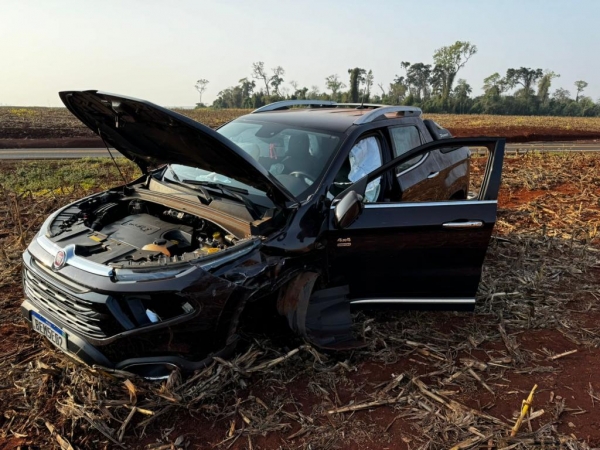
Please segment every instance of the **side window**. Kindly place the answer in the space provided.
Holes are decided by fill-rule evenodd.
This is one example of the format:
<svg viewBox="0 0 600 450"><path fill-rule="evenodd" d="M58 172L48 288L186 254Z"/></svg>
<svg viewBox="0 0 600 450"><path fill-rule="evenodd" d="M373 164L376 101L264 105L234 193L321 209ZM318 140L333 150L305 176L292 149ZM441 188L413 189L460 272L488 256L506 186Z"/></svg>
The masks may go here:
<svg viewBox="0 0 600 450"><path fill-rule="evenodd" d="M420 134L416 126L401 126L390 128L390 132L394 147L394 157L400 156L412 149L421 145L422 143ZM420 156L405 162L396 169L397 173L399 173L411 167L421 160L425 156Z"/></svg>
<svg viewBox="0 0 600 450"><path fill-rule="evenodd" d="M336 196L352 184L382 165L382 159L381 146L377 137L373 136L369 136L358 141L350 151L348 157L340 170L336 176L334 183L330 191L333 196ZM381 188L381 177L367 184L365 195L365 202L375 202L379 196Z"/></svg>

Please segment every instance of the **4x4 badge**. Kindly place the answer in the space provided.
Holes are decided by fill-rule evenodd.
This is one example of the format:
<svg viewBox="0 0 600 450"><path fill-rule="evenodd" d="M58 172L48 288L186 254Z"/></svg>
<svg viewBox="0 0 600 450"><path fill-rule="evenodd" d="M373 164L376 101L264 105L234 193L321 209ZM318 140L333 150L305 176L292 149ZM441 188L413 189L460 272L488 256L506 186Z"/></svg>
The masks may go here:
<svg viewBox="0 0 600 450"><path fill-rule="evenodd" d="M65 266L66 260L66 255L65 251L61 250L60 250L55 256L53 263L53 269L58 270Z"/></svg>
<svg viewBox="0 0 600 450"><path fill-rule="evenodd" d="M347 238L338 238L337 241L337 247L349 247L352 245L351 238L349 237Z"/></svg>

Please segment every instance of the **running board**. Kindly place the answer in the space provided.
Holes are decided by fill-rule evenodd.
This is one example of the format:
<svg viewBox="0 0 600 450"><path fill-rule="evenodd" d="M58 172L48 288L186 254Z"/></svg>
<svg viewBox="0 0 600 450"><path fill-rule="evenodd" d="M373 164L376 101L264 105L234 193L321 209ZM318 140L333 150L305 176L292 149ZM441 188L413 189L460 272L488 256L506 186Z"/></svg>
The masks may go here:
<svg viewBox="0 0 600 450"><path fill-rule="evenodd" d="M454 311L461 310L472 311L475 306L475 298L384 298L367 298L351 300L350 304L355 307L367 308L372 307L386 307L396 309L442 310L447 310Z"/></svg>

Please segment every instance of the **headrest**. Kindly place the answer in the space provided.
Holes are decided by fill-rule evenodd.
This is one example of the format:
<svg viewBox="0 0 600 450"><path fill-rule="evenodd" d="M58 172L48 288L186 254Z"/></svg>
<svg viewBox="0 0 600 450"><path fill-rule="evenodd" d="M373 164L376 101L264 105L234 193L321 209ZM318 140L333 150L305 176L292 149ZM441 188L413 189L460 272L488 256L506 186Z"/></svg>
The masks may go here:
<svg viewBox="0 0 600 450"><path fill-rule="evenodd" d="M288 145L287 155L297 158L302 158L311 156L309 151L310 145L309 138L307 134L291 135Z"/></svg>

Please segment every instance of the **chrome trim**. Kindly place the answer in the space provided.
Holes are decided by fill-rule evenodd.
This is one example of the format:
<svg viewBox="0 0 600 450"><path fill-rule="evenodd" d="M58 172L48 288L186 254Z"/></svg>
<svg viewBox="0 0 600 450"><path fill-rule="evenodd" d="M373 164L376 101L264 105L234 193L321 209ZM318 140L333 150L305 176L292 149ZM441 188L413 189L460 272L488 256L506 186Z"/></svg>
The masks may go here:
<svg viewBox="0 0 600 450"><path fill-rule="evenodd" d="M422 157L413 165L396 174L396 177L399 177L415 169L424 163L432 152L430 151L420 156ZM398 126L389 126L390 136L392 128L408 127L412 126L416 128L418 132L421 144L419 145L423 145L429 142L424 142L424 136L421 130L417 126L413 125L402 125ZM396 148L395 143L393 143L394 151ZM397 155L399 156L394 156L395 159L403 155ZM394 171L397 167L393 169Z"/></svg>
<svg viewBox="0 0 600 450"><path fill-rule="evenodd" d="M75 254L75 244L70 244L63 249L51 241L45 235L41 234L37 238L37 243L47 252L54 257L55 257L58 252L62 250L65 252L65 256L66 264L92 274L109 277L113 275L113 269L107 266L97 263L88 260Z"/></svg>
<svg viewBox="0 0 600 450"><path fill-rule="evenodd" d="M367 209L392 208L399 207L403 208L410 207L445 206L466 205L473 205L474 203L481 204L497 204L497 200L481 200L474 199L470 200L445 201L439 202L398 202L376 203L365 203L364 207ZM331 209L335 209L335 205L340 201L338 200L332 204Z"/></svg>
<svg viewBox="0 0 600 450"><path fill-rule="evenodd" d="M357 109L376 108L385 107L390 105L381 104L365 103L337 103L338 108L339 107L352 107Z"/></svg>
<svg viewBox="0 0 600 450"><path fill-rule="evenodd" d="M32 267L46 273L60 284L65 285L69 289L74 292L79 293L83 293L90 292L90 289L83 286L75 283L67 278L52 270L37 260L32 256L31 261Z"/></svg>
<svg viewBox="0 0 600 450"><path fill-rule="evenodd" d="M387 298L381 298L379 299L360 299L351 301L350 304L475 304L475 298L461 299L443 299L421 298L399 298L395 299Z"/></svg>
<svg viewBox="0 0 600 450"><path fill-rule="evenodd" d="M420 108L407 106L387 106L374 109L359 117L353 122L355 125L359 125L372 122L376 119L388 113L400 112L411 113L410 116L419 116L422 114L422 110Z"/></svg>
<svg viewBox="0 0 600 450"><path fill-rule="evenodd" d="M411 207L445 206L469 205L478 204L497 204L497 200L478 200L474 199L474 200L447 201L437 202L412 202L382 203L369 203L365 204L365 208L374 209L380 208Z"/></svg>
<svg viewBox="0 0 600 450"><path fill-rule="evenodd" d="M484 226L482 221L467 221L465 222L451 222L443 223L442 226L446 228L476 228Z"/></svg>
<svg viewBox="0 0 600 450"><path fill-rule="evenodd" d="M272 111L287 108L291 106L309 105L312 106L335 106L338 104L334 101L318 100L286 100L272 103L259 108L251 112L251 114Z"/></svg>
<svg viewBox="0 0 600 450"><path fill-rule="evenodd" d="M439 175L440 172L438 170L437 172L433 172L428 175L427 178L427 179L431 179L434 178Z"/></svg>
<svg viewBox="0 0 600 450"><path fill-rule="evenodd" d="M415 169L424 163L429 157L431 153L432 152L428 152L423 155L422 156L418 162L402 171L399 173L397 173L396 177L399 177Z"/></svg>

